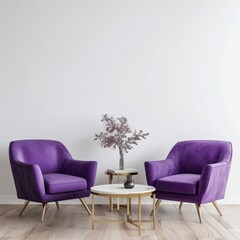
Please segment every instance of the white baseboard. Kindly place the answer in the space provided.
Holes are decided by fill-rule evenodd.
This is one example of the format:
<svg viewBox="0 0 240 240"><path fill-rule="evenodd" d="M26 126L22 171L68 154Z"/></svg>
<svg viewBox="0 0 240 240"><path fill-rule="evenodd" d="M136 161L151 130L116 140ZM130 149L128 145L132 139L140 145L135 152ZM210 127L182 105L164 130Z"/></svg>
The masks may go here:
<svg viewBox="0 0 240 240"><path fill-rule="evenodd" d="M18 198L15 196L0 196L0 204L23 204L24 201L20 199L16 199ZM230 197L226 197L222 200L219 200L218 203L221 204L240 204L240 196L228 196ZM98 204L107 204L109 203L108 198L102 197L96 197L95 199L95 203ZM62 201L61 200L61 204L78 204L81 202L77 199L72 200ZM152 204L152 202L151 198L144 197L143 199L142 197L142 204ZM163 201L162 204L174 204L177 202L169 201ZM86 201L89 205L91 202L91 196L90 198L86 198ZM133 205L137 203L137 199L134 199L133 197L132 201ZM121 203L125 203L127 201L124 199L120 199Z"/></svg>

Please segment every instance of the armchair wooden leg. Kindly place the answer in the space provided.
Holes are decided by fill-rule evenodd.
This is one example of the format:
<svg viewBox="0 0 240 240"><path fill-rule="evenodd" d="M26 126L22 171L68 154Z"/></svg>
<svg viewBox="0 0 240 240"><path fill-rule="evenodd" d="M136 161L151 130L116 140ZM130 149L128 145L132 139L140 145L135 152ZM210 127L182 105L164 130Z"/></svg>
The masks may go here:
<svg viewBox="0 0 240 240"><path fill-rule="evenodd" d="M28 205L30 201L26 200L22 209L20 213L19 214L20 217Z"/></svg>
<svg viewBox="0 0 240 240"><path fill-rule="evenodd" d="M91 212L88 207L84 198L81 198L79 199L84 207L88 213L90 216L91 214Z"/></svg>
<svg viewBox="0 0 240 240"><path fill-rule="evenodd" d="M158 199L155 204L155 211L156 211L162 200L160 199ZM150 216L154 215L153 214L153 211L152 209Z"/></svg>
<svg viewBox="0 0 240 240"><path fill-rule="evenodd" d="M201 205L199 204L195 204L196 206L197 211L200 223L202 223L201 210Z"/></svg>
<svg viewBox="0 0 240 240"><path fill-rule="evenodd" d="M184 202L180 202L179 209L180 210L181 210L183 203Z"/></svg>
<svg viewBox="0 0 240 240"><path fill-rule="evenodd" d="M47 204L48 203L43 203L43 208L42 213L41 222L43 222L46 210Z"/></svg>
<svg viewBox="0 0 240 240"><path fill-rule="evenodd" d="M218 202L214 201L212 202L214 206L220 215L221 217L222 215L222 214L219 208L218 207L217 203Z"/></svg>
<svg viewBox="0 0 240 240"><path fill-rule="evenodd" d="M59 209L59 204L57 200L56 202L55 202L58 209Z"/></svg>

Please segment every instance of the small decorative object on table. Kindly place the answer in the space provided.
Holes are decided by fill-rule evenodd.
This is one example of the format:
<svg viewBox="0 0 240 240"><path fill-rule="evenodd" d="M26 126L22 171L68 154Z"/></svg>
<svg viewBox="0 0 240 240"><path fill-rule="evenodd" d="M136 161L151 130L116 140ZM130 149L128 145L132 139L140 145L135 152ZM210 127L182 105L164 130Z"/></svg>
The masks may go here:
<svg viewBox="0 0 240 240"><path fill-rule="evenodd" d="M124 169L124 152L129 152L127 151L133 149L133 145L137 145L137 141L140 141L141 139L145 139L148 134L149 136L149 133L145 133L144 134L142 130L137 131L137 130L132 131L129 126L128 121L126 117L119 117L115 119L111 116L108 116L106 113L101 120L105 125L105 132L100 132L99 134L95 134L95 136L94 140L99 140L101 144L102 147L106 148L106 147L115 149L118 148L120 154L119 169L122 170Z"/></svg>
<svg viewBox="0 0 240 240"><path fill-rule="evenodd" d="M124 181L124 187L128 189L130 189L134 187L135 186L135 182L136 181L132 180L132 175L128 175L127 178L128 179Z"/></svg>

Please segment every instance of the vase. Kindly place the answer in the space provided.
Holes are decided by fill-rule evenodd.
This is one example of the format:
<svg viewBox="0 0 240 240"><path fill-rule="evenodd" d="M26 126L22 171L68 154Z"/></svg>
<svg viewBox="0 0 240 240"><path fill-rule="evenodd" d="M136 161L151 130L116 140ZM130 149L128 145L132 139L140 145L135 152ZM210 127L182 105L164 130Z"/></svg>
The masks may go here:
<svg viewBox="0 0 240 240"><path fill-rule="evenodd" d="M124 157L123 150L119 148L120 157L119 164L119 168L120 170L124 170Z"/></svg>
<svg viewBox="0 0 240 240"><path fill-rule="evenodd" d="M134 187L135 185L135 184L134 180L130 181L125 180L124 182L124 186L126 189L130 189Z"/></svg>
<svg viewBox="0 0 240 240"><path fill-rule="evenodd" d="M130 189L134 187L135 185L134 179L133 181L132 179L132 175L128 175L126 180L124 182L124 186L126 189Z"/></svg>

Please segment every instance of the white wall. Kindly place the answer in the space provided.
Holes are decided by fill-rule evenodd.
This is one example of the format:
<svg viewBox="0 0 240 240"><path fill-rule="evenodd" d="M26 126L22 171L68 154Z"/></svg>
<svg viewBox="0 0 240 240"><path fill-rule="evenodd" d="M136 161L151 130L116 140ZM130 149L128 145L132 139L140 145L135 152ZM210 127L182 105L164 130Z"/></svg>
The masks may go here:
<svg viewBox="0 0 240 240"><path fill-rule="evenodd" d="M177 141L189 139L211 139L228 140L233 143L234 150L233 161L225 202L240 202L239 172L240 168L240 35L240 0L147 0L116 1L112 0L67 0L0 0L0 142L0 202L16 202L16 195L8 159L8 145L11 140L32 138L43 139L56 139L62 141L76 159L93 159L98 161L98 170L96 184L107 183L107 178L104 174L104 169L118 167L118 151L103 149L93 139L94 134L102 131L101 115L105 113L116 116L127 116L132 127L150 132L150 136L125 156L127 167L139 168L141 174L134 179L139 183L146 183L143 165L145 160L164 159L171 148Z"/></svg>

